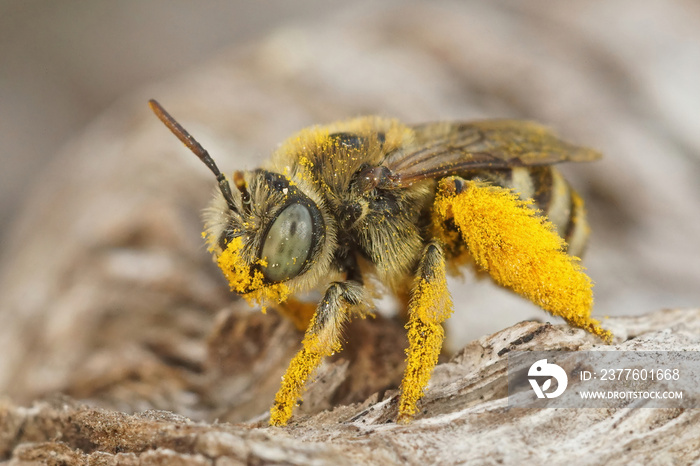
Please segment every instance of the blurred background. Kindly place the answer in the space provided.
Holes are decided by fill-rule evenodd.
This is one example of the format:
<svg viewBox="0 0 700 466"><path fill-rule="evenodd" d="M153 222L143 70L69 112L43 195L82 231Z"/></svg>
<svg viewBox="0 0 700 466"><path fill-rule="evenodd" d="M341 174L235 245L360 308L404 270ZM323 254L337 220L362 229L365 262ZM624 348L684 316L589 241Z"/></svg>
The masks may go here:
<svg viewBox="0 0 700 466"><path fill-rule="evenodd" d="M394 116L408 122L495 117L536 119L551 126L568 139L597 148L605 154L603 161L562 168L587 203L594 235L584 262L596 283L597 315L639 314L659 309L700 306L700 3L693 0L479 1L240 1L125 0L118 2L6 0L0 2L0 287L0 316L22 322L0 329L0 343L41 322L31 337L54 353L58 340L76 344L68 328L87 318L99 329L96 308L109 301L108 318L136 308L122 300L128 295L139 305L133 289L168 268L150 256L142 256L144 231L129 236L121 230L150 201L165 218L153 222L172 235L152 242L192 252L192 273L208 264L207 286L216 283L219 294L204 286L196 292L213 312L231 300L200 243L198 213L208 199L212 178L149 114L145 101L154 95L206 145L225 170L257 165L282 139L303 126L367 113ZM541 311L487 282L468 276L451 284L459 308L452 326L459 343L527 318L549 319ZM77 258L98 257L117 250L96 270L104 275L104 290L114 289L114 276L125 283L123 293L108 301L88 295L100 286L87 283L97 275ZM0 360L0 388L3 375L22 367L23 349ZM81 364L83 351L105 342L93 341L76 350L71 367ZM69 297L58 311L56 296ZM34 361L49 366L40 351ZM175 261L188 255L180 252L167 257ZM168 218L168 202L179 202ZM81 284L82 292L65 293ZM128 207L111 204L122 198ZM164 190L167 182L179 193ZM49 379L35 378L34 387ZM54 288L42 285L55 279Z"/></svg>
<svg viewBox="0 0 700 466"><path fill-rule="evenodd" d="M31 187L31 174L41 170L43 165L57 155L62 145L92 119L123 94L141 85L185 71L230 45L260 38L280 24L306 19L320 10L337 8L344 2L303 0L293 3L277 0L258 2L236 1L206 1L197 5L184 1L132 1L101 3L88 3L70 0L59 3L43 0L2 0L0 6L0 130L2 166L0 173L0 235L4 238L9 222L21 207L21 198Z"/></svg>

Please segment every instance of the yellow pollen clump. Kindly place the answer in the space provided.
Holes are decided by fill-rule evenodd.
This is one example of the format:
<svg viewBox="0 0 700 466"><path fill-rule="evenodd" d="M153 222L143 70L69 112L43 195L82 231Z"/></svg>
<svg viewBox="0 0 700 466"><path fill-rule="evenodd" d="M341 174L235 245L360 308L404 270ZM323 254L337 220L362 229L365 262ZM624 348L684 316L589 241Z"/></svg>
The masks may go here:
<svg viewBox="0 0 700 466"><path fill-rule="evenodd" d="M474 182L469 183L466 190L457 195L449 192L449 179L442 182L434 206L437 223L442 223L452 217L467 245L470 253L477 265L488 272L496 282L515 291L554 315L564 318L570 325L584 329L610 342L613 334L600 327L600 322L590 317L593 303L592 283L579 264L579 259L565 254L563 240L557 235L551 223L537 216L528 204L506 189Z"/></svg>
<svg viewBox="0 0 700 466"><path fill-rule="evenodd" d="M228 244L225 250L217 257L217 263L227 280L231 290L242 295L251 305L260 304L264 313L268 302L280 303L285 301L291 293L284 283L269 284L265 282L262 272L257 269L251 272L251 266L239 255L243 245L243 237L235 237ZM263 259L256 262L261 265L266 264Z"/></svg>

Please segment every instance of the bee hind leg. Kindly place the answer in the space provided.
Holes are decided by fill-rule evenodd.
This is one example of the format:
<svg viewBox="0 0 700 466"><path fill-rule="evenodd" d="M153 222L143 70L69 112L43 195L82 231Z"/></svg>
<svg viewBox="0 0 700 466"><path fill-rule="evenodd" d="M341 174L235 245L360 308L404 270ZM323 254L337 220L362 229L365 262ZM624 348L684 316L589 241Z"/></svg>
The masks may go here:
<svg viewBox="0 0 700 466"><path fill-rule="evenodd" d="M351 307L360 305L363 301L364 291L360 283L350 281L344 282L334 282L329 285L322 300L317 307L304 336L301 349L291 361L282 379L282 384L275 398L275 402L271 409L270 425L277 426L285 426L292 415L293 408L301 398L305 383L321 363L324 357L329 356L341 350L340 336L344 324L349 319Z"/></svg>
<svg viewBox="0 0 700 466"><path fill-rule="evenodd" d="M465 181L456 177L449 177L440 181L434 208L434 224L440 226L450 221L457 226L472 258L479 268L488 272L497 283L514 291L554 315L564 318L570 325L582 328L608 342L612 341L612 334L601 327L599 321L591 317L593 302L592 283L579 263L579 259L566 254L563 241L547 218L537 216L529 204L507 189L477 181ZM438 235L448 242L455 239L436 228Z"/></svg>
<svg viewBox="0 0 700 466"><path fill-rule="evenodd" d="M409 319L406 325L409 343L407 351L407 365L402 382L399 406L398 422L404 423L409 422L416 412L416 404L422 396L438 359L444 338L442 323L451 315L453 308L451 297L447 288L444 254L439 242L431 242L425 248L419 264L414 283L408 311Z"/></svg>

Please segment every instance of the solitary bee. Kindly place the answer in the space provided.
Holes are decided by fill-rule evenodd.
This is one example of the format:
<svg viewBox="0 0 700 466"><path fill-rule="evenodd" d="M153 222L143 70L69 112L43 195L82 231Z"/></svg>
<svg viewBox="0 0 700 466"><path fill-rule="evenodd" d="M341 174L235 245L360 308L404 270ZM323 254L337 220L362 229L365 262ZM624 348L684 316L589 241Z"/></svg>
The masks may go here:
<svg viewBox="0 0 700 466"><path fill-rule="evenodd" d="M205 238L231 289L250 301L273 306L306 331L301 349L291 361L271 409L270 425L286 425L306 383L324 357L340 350L343 324L351 317L372 314L371 285L378 281L404 303L409 345L398 410L398 421L407 423L415 413L441 349L444 337L442 325L453 309L445 274L468 262L489 273L494 280L570 323L609 341L613 336L591 317L593 284L577 263L589 233L582 200L551 164L567 161L582 162L600 158L597 152L564 142L537 123L509 120L435 123L409 126L392 119L365 117L303 130L280 145L264 168L232 174L232 186L208 154L155 100L148 104L163 123L210 168L219 182L212 205L205 211ZM316 305L298 302L292 295L316 288L321 290L324 298Z"/></svg>

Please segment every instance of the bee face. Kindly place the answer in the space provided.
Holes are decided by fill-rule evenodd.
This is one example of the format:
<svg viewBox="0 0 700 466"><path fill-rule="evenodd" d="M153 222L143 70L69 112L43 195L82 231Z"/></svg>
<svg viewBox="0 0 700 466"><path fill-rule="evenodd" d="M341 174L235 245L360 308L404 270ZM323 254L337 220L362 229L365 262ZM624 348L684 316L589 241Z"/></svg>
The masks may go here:
<svg viewBox="0 0 700 466"><path fill-rule="evenodd" d="M210 208L205 211L205 234L216 258L221 258L224 254L237 256L238 270L231 270L234 275L259 273L261 280L250 282L254 286L268 286L294 279L308 271L316 263L325 243L326 225L318 205L299 188L297 184L285 176L265 170L257 170L239 175L242 180L236 182L240 192L233 193L234 209L229 207L219 189ZM249 288L241 292L256 291Z"/></svg>

